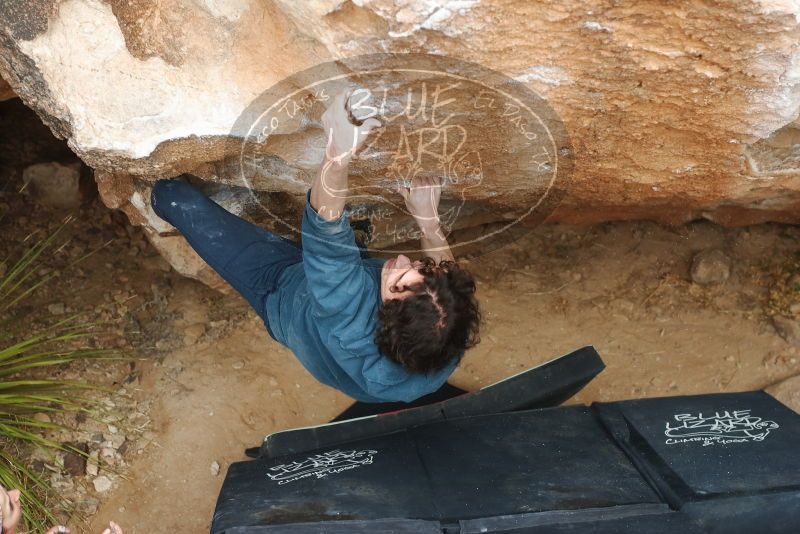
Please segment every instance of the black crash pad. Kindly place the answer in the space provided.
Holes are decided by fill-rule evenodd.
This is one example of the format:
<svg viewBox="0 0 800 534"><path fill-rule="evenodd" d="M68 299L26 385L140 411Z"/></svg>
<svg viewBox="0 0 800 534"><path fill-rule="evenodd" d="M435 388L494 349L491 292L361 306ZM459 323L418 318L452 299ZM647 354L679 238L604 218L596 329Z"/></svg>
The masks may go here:
<svg viewBox="0 0 800 534"><path fill-rule="evenodd" d="M261 446L260 456L273 458L302 452L385 434L412 427L456 417L507 412L533 408L555 406L574 395L604 369L604 364L593 347L587 346L478 390L425 406L399 410L394 412L274 433L266 437Z"/></svg>
<svg viewBox="0 0 800 534"><path fill-rule="evenodd" d="M378 437L354 447L321 451L274 460L262 459L231 464L224 484L232 491L222 490L214 518L215 533L236 525L280 524L348 520L356 519L417 518L437 517L436 508L427 483L427 476L420 461L411 437L404 432L388 436Z"/></svg>
<svg viewBox="0 0 800 534"><path fill-rule="evenodd" d="M266 451L256 460L231 464L216 505L212 534L323 533L412 532L454 534L595 534L628 533L797 534L800 528L800 416L761 391L643 399L579 406L524 409L528 402L555 402L587 377L589 366L578 367L587 374L573 382L561 376L541 381L547 391L541 395L529 390L537 373L519 375L504 383L524 397L514 402L502 384L484 401L448 409L458 397L432 406L328 425L338 430L334 434L305 429L290 434L294 439L275 456ZM590 363L597 353L585 351L579 357ZM560 359L558 365L578 359Z"/></svg>
<svg viewBox="0 0 800 534"><path fill-rule="evenodd" d="M795 421L798 415L761 390L743 393L672 397L618 402L599 406L606 422L628 452L637 457L648 474L660 483L669 485L676 494L676 504L720 494L750 493L797 485L800 472L800 426L783 423ZM614 411L623 418L613 419L609 415ZM779 465L783 468L777 471L767 467Z"/></svg>
<svg viewBox="0 0 800 534"><path fill-rule="evenodd" d="M395 402L373 403L369 403L357 401L329 422L331 423L372 416L390 413L408 409L421 407L445 401L458 396L468 393L466 390L461 389L447 382L440 389L434 392L423 396L412 402L405 402L399 401Z"/></svg>
<svg viewBox="0 0 800 534"><path fill-rule="evenodd" d="M623 533L638 534L699 534L707 532L698 521L671 510L664 504L657 505L633 505L575 511L571 510L540 513L510 515L459 521L458 534L480 534L484 533L501 534L619 534Z"/></svg>
<svg viewBox="0 0 800 534"><path fill-rule="evenodd" d="M320 451L233 464L228 473L215 513L214 532L225 532L233 526L404 518L450 523L487 516L558 510L579 510L641 504L660 504L659 498L618 447L609 438L590 408L577 406L470 417L421 426Z"/></svg>
<svg viewBox="0 0 800 534"><path fill-rule="evenodd" d="M665 501L688 517L694 518L709 532L726 532L735 526L738 532L800 532L800 416L763 391L644 399L595 405L599 415L618 443Z"/></svg>
<svg viewBox="0 0 800 534"><path fill-rule="evenodd" d="M280 525L266 525L250 527L236 527L226 530L226 534L374 534L442 534L440 523L419 520L393 519L374 521L344 520L340 521L323 523L303 523Z"/></svg>
<svg viewBox="0 0 800 534"><path fill-rule="evenodd" d="M445 521L508 514L554 510L566 510L660 502L657 496L618 447L608 440L607 433L588 407L577 406L463 418L418 428L410 431L426 472L439 518Z"/></svg>

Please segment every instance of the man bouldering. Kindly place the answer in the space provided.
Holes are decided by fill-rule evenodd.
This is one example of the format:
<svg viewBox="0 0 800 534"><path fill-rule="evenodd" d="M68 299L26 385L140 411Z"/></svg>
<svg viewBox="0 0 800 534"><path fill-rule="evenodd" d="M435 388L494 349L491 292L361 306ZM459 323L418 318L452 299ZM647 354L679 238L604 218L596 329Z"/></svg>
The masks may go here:
<svg viewBox="0 0 800 534"><path fill-rule="evenodd" d="M302 244L292 241L233 215L184 180L158 180L152 189L151 204L156 214L178 229L198 254L254 307L272 338L292 350L303 365L318 380L364 402L413 401L440 388L459 363L466 349L476 345L481 314L475 296L476 285L470 273L459 267L440 228L438 214L441 180L415 177L409 186L396 189L420 228L423 259L414 261L402 254L387 260L367 256L357 244L345 204L348 193L348 164L369 133L381 124L378 119L354 120L349 105L351 93L339 93L321 116L327 139L326 154L307 196L302 221Z"/></svg>

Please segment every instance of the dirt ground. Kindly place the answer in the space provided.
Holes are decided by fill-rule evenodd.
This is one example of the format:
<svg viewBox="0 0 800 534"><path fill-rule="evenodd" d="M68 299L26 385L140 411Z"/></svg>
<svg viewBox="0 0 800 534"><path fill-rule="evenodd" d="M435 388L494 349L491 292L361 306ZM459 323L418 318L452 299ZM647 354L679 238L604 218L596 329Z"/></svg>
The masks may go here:
<svg viewBox="0 0 800 534"><path fill-rule="evenodd" d="M771 267L798 252L797 229L769 225L728 231L704 222L672 230L648 223L623 223L584 228L542 227L511 247L473 260L470 266L480 279L479 295L485 316L481 345L470 351L450 381L470 391L582 346L593 344L607 363L607 369L569 402L584 403L640 397L757 389L799 373L798 352L775 333L763 310ZM131 479L118 487L96 516L95 529L112 517L132 532L207 532L224 474L229 463L245 459L242 449L256 445L269 432L328 421L349 404L348 398L314 381L287 350L270 339L253 313L248 313L225 337L184 347L167 354L162 365L144 368L141 393L158 401L154 411L158 447L131 465ZM719 247L733 258L733 273L725 285L706 289L690 283L688 273L694 252ZM203 288L185 280L176 286L170 307L184 316L173 324L179 330L207 322L208 310L199 300ZM214 461L221 467L218 476L211 471Z"/></svg>
<svg viewBox="0 0 800 534"><path fill-rule="evenodd" d="M584 345L594 345L608 367L569 403L587 403L641 397L758 389L800 373L800 354L775 332L769 317L771 288L796 267L800 245L800 228L772 225L726 230L704 221L673 229L646 222L606 224L581 228L558 225L543 225L510 246L470 260L468 266L476 275L484 318L480 344L468 352L450 382L471 391ZM59 282L29 304L31 310L56 301L113 322L112 335L97 342L120 346L135 358L131 363L103 363L95 376L106 385L120 387L140 405L147 403L147 429L119 461L124 473L108 491L93 494L100 500L99 510L84 525L75 525L73 531L100 532L110 518L122 524L127 534L163 532L207 533L220 487L229 464L245 459L244 448L258 445L266 434L284 429L327 422L351 403L347 397L314 381L288 350L270 339L257 316L239 296L223 296L170 270L138 230L94 199L79 211L72 242L49 261L56 265L106 241L110 243L80 265L80 274ZM37 221L55 221L58 215L8 191L1 199L12 216L2 222L4 250L19 242ZM712 248L722 249L732 260L731 278L721 285L705 287L692 283L689 271L695 253Z"/></svg>

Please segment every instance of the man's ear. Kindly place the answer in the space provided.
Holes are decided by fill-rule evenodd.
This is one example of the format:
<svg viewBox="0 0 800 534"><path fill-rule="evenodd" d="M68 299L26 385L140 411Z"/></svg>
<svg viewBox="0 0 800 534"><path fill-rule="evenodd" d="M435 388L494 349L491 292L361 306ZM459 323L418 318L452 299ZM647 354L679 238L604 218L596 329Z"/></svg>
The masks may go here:
<svg viewBox="0 0 800 534"><path fill-rule="evenodd" d="M16 489L8 490L8 494L12 502L16 504L20 502L20 498L21 494L20 490Z"/></svg>

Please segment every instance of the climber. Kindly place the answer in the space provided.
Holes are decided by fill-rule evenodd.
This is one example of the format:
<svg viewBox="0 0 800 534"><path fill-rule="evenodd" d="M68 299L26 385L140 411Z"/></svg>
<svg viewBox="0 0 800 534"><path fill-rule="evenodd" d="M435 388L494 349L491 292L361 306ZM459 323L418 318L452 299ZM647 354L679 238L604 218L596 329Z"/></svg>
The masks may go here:
<svg viewBox="0 0 800 534"><path fill-rule="evenodd" d="M157 180L151 194L151 204L156 214L177 228L201 257L249 301L263 321L272 338L292 350L306 369L319 380L363 402L413 401L440 388L458 364L465 350L477 344L480 315L473 276L457 264L439 227L438 206L441 193L440 179L414 178L410 186L396 188L420 228L424 258L413 262L402 253L388 260L369 257L357 241L345 205L348 187L348 164L371 130L381 125L377 119L356 120L349 109L350 93L339 93L321 116L327 139L326 154L307 196L302 221L302 243L297 243L252 224L228 212L185 180Z"/></svg>

